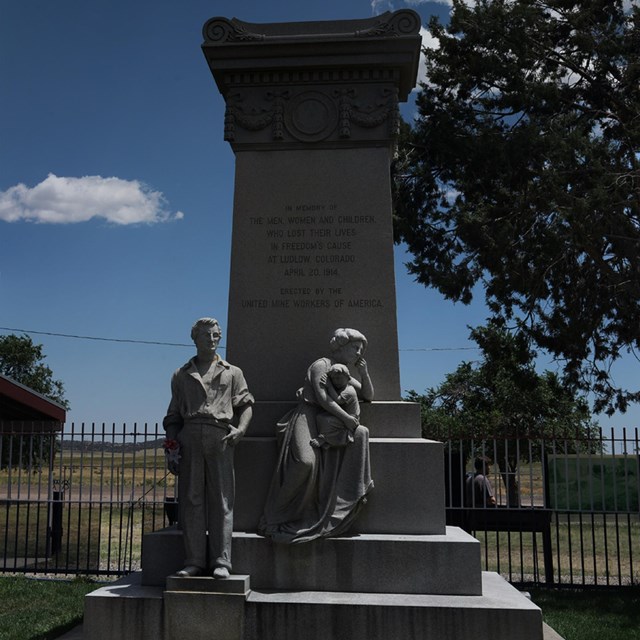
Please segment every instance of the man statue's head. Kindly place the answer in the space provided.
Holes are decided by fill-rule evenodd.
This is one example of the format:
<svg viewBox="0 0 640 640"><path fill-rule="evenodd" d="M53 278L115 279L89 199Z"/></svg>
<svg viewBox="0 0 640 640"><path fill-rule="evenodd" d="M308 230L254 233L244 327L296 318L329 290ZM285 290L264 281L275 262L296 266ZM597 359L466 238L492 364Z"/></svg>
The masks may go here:
<svg viewBox="0 0 640 640"><path fill-rule="evenodd" d="M218 321L213 318L201 318L196 321L192 327L191 332L191 337L196 346L199 356L205 357L207 353L214 354L221 338L221 330Z"/></svg>

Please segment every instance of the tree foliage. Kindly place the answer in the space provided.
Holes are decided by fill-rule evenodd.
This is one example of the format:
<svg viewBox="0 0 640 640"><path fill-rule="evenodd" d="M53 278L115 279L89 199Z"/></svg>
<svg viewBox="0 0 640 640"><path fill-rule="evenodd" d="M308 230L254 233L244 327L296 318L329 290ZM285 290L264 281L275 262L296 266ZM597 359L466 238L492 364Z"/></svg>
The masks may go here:
<svg viewBox="0 0 640 640"><path fill-rule="evenodd" d="M45 357L42 345L33 343L32 339L28 336L19 336L12 334L0 337L0 373L26 386L69 409L69 405L64 395L64 387L62 382L53 378L53 371L44 363Z"/></svg>
<svg viewBox="0 0 640 640"><path fill-rule="evenodd" d="M479 440L497 438L565 438L576 440L596 437L597 425L593 422L587 401L571 384L552 371L537 373L534 362L535 354L522 334L513 335L499 326L491 325L471 330L471 337L479 346L483 358L478 363L462 362L453 373L447 374L443 383L437 388L428 389L424 396L411 391L408 400L421 402L422 410L423 435L428 438L444 439L459 438Z"/></svg>
<svg viewBox="0 0 640 640"><path fill-rule="evenodd" d="M469 303L482 286L489 310L561 361L570 382L594 393L596 411L625 410L629 401L640 401L640 392L617 387L610 375L610 365L624 353L640 348L640 9L637 5L625 11L620 0L478 0L473 6L454 0L450 23L446 28L434 17L428 25L440 48L427 51L427 80L417 98L418 117L413 126L403 128L395 167L396 239L406 242L413 258L408 267L419 282L436 288L449 299Z"/></svg>
<svg viewBox="0 0 640 640"><path fill-rule="evenodd" d="M519 505L519 493L516 481L516 472L520 451L527 458L531 453L527 440L538 440L544 443L543 447L534 447L533 451L596 452L601 448L598 426L592 419L588 403L567 380L550 371L539 374L534 367L535 353L522 333L512 334L495 323L471 330L471 337L479 346L483 357L478 363L464 362L452 373L448 374L441 385L422 394L411 391L406 399L420 403L423 437L447 441L449 449L457 452L464 462L475 452L494 456L504 479L509 505Z"/></svg>

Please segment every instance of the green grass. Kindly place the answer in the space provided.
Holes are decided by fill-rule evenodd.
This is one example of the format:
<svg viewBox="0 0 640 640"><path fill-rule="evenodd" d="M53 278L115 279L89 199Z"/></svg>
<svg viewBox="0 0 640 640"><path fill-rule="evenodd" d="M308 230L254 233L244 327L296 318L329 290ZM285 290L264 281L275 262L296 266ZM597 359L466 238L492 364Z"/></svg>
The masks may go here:
<svg viewBox="0 0 640 640"><path fill-rule="evenodd" d="M640 640L640 588L630 588L601 591L577 590L545 590L541 589L531 590L532 600L542 609L544 621L566 640Z"/></svg>
<svg viewBox="0 0 640 640"><path fill-rule="evenodd" d="M551 529L551 543L555 580L563 584L596 584L600 586L616 585L623 586L640 583L640 521L637 514L585 514L559 514L553 519ZM498 572L511 582L534 582L536 577L544 581L543 548L542 533L477 531L473 534L481 543L483 569Z"/></svg>
<svg viewBox="0 0 640 640"><path fill-rule="evenodd" d="M0 640L47 640L55 638L81 622L83 612L84 596L101 585L85 580L62 581L54 580L38 580L21 577L0 577Z"/></svg>

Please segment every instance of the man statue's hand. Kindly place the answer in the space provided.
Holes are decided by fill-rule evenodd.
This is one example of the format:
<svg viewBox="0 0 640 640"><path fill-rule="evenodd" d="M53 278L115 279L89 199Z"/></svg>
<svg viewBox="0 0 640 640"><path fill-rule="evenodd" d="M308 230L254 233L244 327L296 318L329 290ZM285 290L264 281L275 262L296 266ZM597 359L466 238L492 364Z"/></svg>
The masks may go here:
<svg viewBox="0 0 640 640"><path fill-rule="evenodd" d="M179 442L174 438L166 438L163 444L163 446L167 460L167 468L170 473L177 476L179 472L180 448Z"/></svg>
<svg viewBox="0 0 640 640"><path fill-rule="evenodd" d="M228 434L222 438L222 442L233 446L241 439L244 434L241 430L235 427L231 426L230 425Z"/></svg>

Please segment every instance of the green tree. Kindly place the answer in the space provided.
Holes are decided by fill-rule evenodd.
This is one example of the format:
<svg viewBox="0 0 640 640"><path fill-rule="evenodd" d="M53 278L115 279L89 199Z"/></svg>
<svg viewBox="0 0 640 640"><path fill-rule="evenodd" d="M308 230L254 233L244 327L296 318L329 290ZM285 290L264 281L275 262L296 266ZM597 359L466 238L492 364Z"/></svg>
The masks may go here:
<svg viewBox="0 0 640 640"><path fill-rule="evenodd" d="M535 368L535 354L523 334L513 334L496 324L471 330L471 337L481 349L481 359L478 363L464 362L453 372L447 375L442 385L421 395L411 390L407 399L421 404L423 437L450 442L464 463L472 453L473 446L478 454L484 446L491 457L495 454L505 486L509 506L519 505L519 493L516 481L519 453L529 456L528 439L543 441L547 448L553 447L553 439L563 439L563 452L594 451L599 449L599 430L591 415L588 404L571 383L549 370L539 374Z"/></svg>
<svg viewBox="0 0 640 640"><path fill-rule="evenodd" d="M569 382L594 393L596 411L625 410L629 402L640 400L640 391L617 387L609 374L611 364L626 352L640 348L640 18L637 3L626 11L621 0L478 0L472 7L455 0L447 28L433 17L428 25L440 48L427 51L427 80L417 98L418 116L412 127L404 127L394 168L396 239L406 242L413 258L407 267L420 283L436 288L448 299L469 303L481 290L493 317L506 321L560 361Z"/></svg>
<svg viewBox="0 0 640 640"><path fill-rule="evenodd" d="M64 387L62 382L53 378L53 371L44 363L45 357L42 345L33 343L32 339L28 336L18 336L14 334L0 336L0 373L26 386L69 409L69 405L64 395Z"/></svg>

